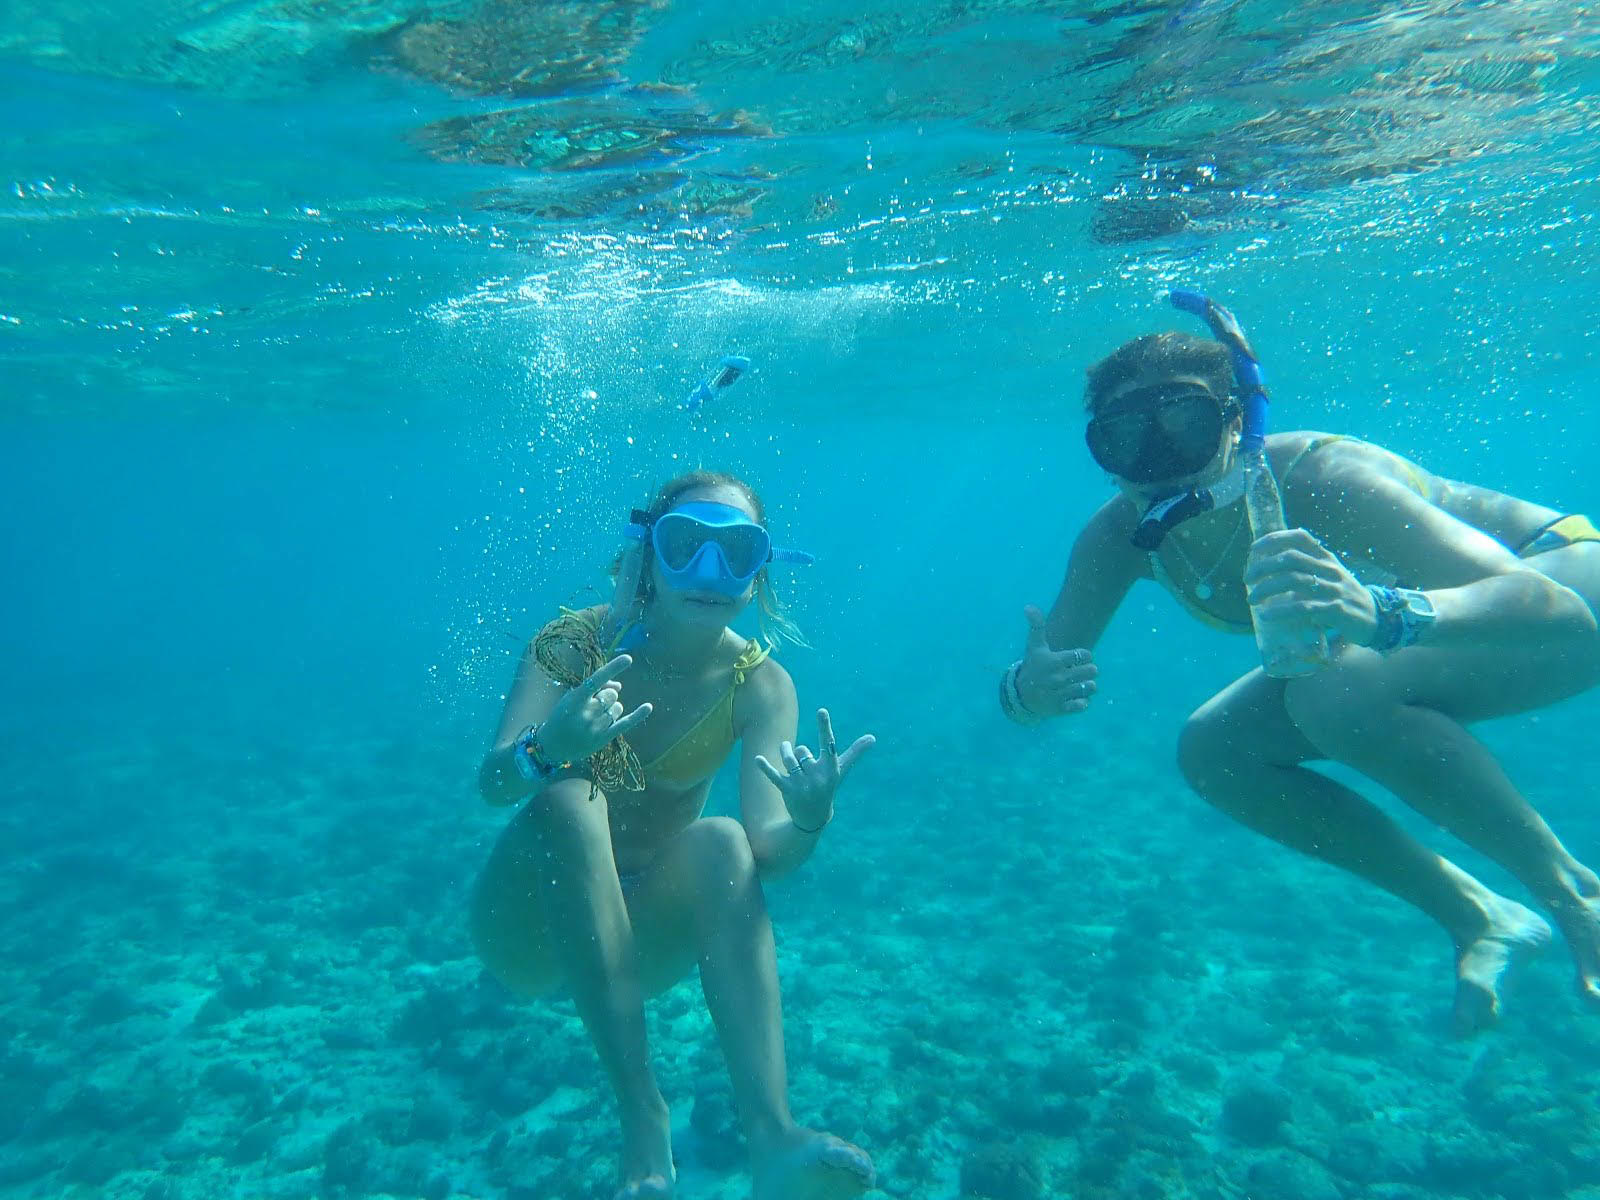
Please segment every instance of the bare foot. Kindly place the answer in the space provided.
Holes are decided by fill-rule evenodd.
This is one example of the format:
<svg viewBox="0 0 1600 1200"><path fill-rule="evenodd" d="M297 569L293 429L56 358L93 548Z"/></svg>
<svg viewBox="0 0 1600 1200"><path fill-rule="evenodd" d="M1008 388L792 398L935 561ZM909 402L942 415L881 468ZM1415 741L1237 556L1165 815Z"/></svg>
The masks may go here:
<svg viewBox="0 0 1600 1200"><path fill-rule="evenodd" d="M623 1172L626 1183L616 1194L615 1200L669 1200L673 1196L676 1177L671 1151L670 1116L665 1104L646 1112L623 1116Z"/></svg>
<svg viewBox="0 0 1600 1200"><path fill-rule="evenodd" d="M1561 902L1553 905L1551 910L1574 955L1578 969L1579 996L1592 1007L1600 1008L1600 880L1586 870L1570 879L1570 890Z"/></svg>
<svg viewBox="0 0 1600 1200"><path fill-rule="evenodd" d="M876 1173L870 1159L860 1148L832 1135L797 1127L767 1151L757 1154L754 1169L754 1200L847 1200L873 1188Z"/></svg>
<svg viewBox="0 0 1600 1200"><path fill-rule="evenodd" d="M1494 896L1487 905L1484 927L1472 938L1458 940L1456 965L1457 981L1454 1018L1457 1036L1468 1036L1496 1024L1500 1011L1499 986L1506 972L1515 964L1542 951L1553 936L1549 925L1533 911L1504 897Z"/></svg>

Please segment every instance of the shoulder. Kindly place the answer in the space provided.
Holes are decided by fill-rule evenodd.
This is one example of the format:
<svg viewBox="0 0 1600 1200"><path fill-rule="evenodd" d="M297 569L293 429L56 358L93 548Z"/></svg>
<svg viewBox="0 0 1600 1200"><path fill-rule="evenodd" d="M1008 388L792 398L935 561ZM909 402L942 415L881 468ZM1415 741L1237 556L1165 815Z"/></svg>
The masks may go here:
<svg viewBox="0 0 1600 1200"><path fill-rule="evenodd" d="M579 609L570 609L563 607L540 628L540 635L576 621L585 626L592 632L598 631L608 614L609 605L599 604Z"/></svg>
<svg viewBox="0 0 1600 1200"><path fill-rule="evenodd" d="M1378 499L1388 506L1431 503L1438 494L1438 479L1393 451L1360 438L1300 431L1267 438L1267 452L1285 497L1320 506L1350 506L1366 499Z"/></svg>
<svg viewBox="0 0 1600 1200"><path fill-rule="evenodd" d="M742 719L746 721L766 714L780 715L794 710L797 703L797 694L793 680L786 668L769 655L744 671L744 683L738 684L735 699ZM741 658L757 645L754 641L747 641L737 654Z"/></svg>
<svg viewBox="0 0 1600 1200"><path fill-rule="evenodd" d="M769 650L759 661L743 669L745 676L743 688L755 696L766 696L786 692L792 695L795 689L792 678L783 665L776 660ZM746 660L760 650L759 643L752 639L746 640L736 653L736 665Z"/></svg>
<svg viewBox="0 0 1600 1200"><path fill-rule="evenodd" d="M1342 496L1357 491L1387 491L1392 483L1421 494L1429 477L1419 467L1384 447L1353 437L1310 431L1296 431L1268 437L1268 453L1283 488L1337 490Z"/></svg>
<svg viewBox="0 0 1600 1200"><path fill-rule="evenodd" d="M525 648L525 658L538 662L541 652L559 664L567 674L581 678L594 668L587 663L588 656L580 647L585 639L592 641L603 655L604 647L598 647L597 636L608 611L608 605L598 605L576 610L563 609L545 624Z"/></svg>
<svg viewBox="0 0 1600 1200"><path fill-rule="evenodd" d="M1418 521L1432 508L1438 485L1432 476L1408 460L1376 444L1355 438L1303 432L1284 434L1282 443L1269 438L1269 453L1292 520L1322 534L1354 538L1363 545L1382 527Z"/></svg>
<svg viewBox="0 0 1600 1200"><path fill-rule="evenodd" d="M1130 548L1129 539L1139 519L1139 514L1130 500L1119 491L1107 500L1093 513L1080 532L1076 541L1076 549L1092 553L1115 554Z"/></svg>

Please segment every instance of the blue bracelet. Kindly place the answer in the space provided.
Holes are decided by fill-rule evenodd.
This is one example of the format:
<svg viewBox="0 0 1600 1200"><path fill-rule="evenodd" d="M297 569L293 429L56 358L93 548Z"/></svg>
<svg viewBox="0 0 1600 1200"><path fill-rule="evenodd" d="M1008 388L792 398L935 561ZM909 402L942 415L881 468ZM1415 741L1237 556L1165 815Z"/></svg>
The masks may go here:
<svg viewBox="0 0 1600 1200"><path fill-rule="evenodd" d="M1396 588L1378 585L1368 585L1367 589L1374 602L1377 626L1370 648L1383 655L1387 655L1400 647L1405 635L1405 625L1401 612L1405 603Z"/></svg>
<svg viewBox="0 0 1600 1200"><path fill-rule="evenodd" d="M546 759L539 738L540 726L531 725L519 735L513 744L513 758L519 774L526 780L547 780L569 764L552 763Z"/></svg>
<svg viewBox="0 0 1600 1200"><path fill-rule="evenodd" d="M1436 613L1431 600L1425 592L1414 589L1367 585L1377 612L1378 626L1371 648L1385 655L1415 644L1436 620Z"/></svg>

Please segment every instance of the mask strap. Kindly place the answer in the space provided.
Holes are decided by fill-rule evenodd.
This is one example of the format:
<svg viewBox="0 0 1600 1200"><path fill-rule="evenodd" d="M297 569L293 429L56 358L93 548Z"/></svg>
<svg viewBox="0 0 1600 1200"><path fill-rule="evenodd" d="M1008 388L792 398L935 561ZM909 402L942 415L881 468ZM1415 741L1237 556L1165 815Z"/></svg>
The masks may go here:
<svg viewBox="0 0 1600 1200"><path fill-rule="evenodd" d="M624 526L622 531L623 536L632 540L642 542L648 539L652 523L650 516L645 510L633 509L630 513L629 523Z"/></svg>

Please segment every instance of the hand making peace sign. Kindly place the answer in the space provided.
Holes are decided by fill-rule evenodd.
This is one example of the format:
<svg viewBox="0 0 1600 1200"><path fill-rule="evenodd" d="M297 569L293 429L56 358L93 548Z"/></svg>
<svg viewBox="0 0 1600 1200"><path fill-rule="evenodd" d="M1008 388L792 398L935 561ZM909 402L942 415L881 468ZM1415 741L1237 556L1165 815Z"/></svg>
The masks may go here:
<svg viewBox="0 0 1600 1200"><path fill-rule="evenodd" d="M646 702L627 715L620 700L621 685L614 677L633 664L631 655L622 654L603 665L589 677L563 694L540 727L540 741L546 753L557 762L580 762L641 723L650 716L654 706Z"/></svg>
<svg viewBox="0 0 1600 1200"><path fill-rule="evenodd" d="M804 744L796 747L787 741L782 742L779 752L787 771L780 773L765 756L757 755L754 762L779 789L792 821L804 832L817 832L832 819L834 796L845 776L861 756L876 743L872 734L862 735L841 754L837 750L830 717L826 709L818 709L817 716L821 756L816 758Z"/></svg>

